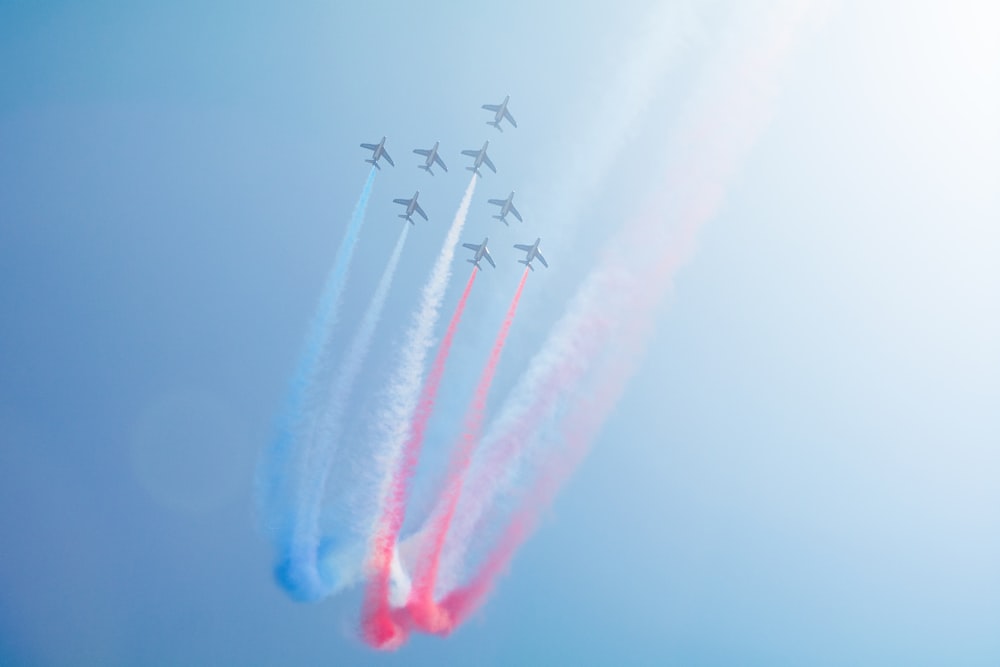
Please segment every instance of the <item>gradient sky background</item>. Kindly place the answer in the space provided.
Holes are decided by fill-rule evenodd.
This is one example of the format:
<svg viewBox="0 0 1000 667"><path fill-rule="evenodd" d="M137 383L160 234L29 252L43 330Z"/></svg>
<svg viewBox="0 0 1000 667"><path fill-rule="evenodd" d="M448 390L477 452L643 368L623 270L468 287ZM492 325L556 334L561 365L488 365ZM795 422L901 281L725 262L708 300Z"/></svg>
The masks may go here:
<svg viewBox="0 0 1000 667"><path fill-rule="evenodd" d="M580 3L301 3L43 3L13 0L0 10L0 665L427 664L1000 665L1000 13L990 2L841 2L805 28L783 72L771 122L728 189L723 210L700 234L697 251L679 275L645 362L592 451L484 609L450 639L416 637L396 655L374 654L355 637L358 591L313 606L291 603L270 579L270 548L253 524L253 464L270 436L310 314L367 171L358 143L385 136L397 166L379 175L348 285L342 322L360 315L399 229L393 200L419 190L430 221L413 229L355 408L367 414L467 181L459 151L489 140L498 172L479 183L463 241L489 236L500 268L480 276L459 336L431 443L458 419L519 274L510 244L541 238L552 269L531 275L497 380L494 405L512 385L606 239L656 186L670 129L717 52L753 29L770 4L674 3L662 76L649 80L648 107L621 137L601 133L624 55L644 25L650 2ZM484 200L513 190L526 222L502 229ZM507 95L520 128L498 134L478 106ZM410 151L437 141L451 172L429 178ZM467 274L458 261L444 310L449 313ZM588 164L609 145L616 148L608 164Z"/></svg>

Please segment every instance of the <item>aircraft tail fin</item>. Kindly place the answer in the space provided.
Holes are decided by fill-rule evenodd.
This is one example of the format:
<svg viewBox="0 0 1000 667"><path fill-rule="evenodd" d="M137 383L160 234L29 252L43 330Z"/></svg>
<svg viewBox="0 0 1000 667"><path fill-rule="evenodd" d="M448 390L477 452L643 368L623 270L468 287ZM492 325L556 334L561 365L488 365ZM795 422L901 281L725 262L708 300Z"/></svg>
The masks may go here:
<svg viewBox="0 0 1000 667"><path fill-rule="evenodd" d="M373 159L366 159L365 162L373 165L375 168L380 170L380 167L378 163Z"/></svg>
<svg viewBox="0 0 1000 667"><path fill-rule="evenodd" d="M500 131L503 132L503 129L498 121L487 121L487 124L493 126Z"/></svg>
<svg viewBox="0 0 1000 667"><path fill-rule="evenodd" d="M534 269L532 265L529 261L523 260L517 260L519 264L520 263L525 264L528 268L534 271Z"/></svg>
<svg viewBox="0 0 1000 667"><path fill-rule="evenodd" d="M434 174L431 169L430 166L424 165L418 165L418 168L424 170L429 174L433 176Z"/></svg>

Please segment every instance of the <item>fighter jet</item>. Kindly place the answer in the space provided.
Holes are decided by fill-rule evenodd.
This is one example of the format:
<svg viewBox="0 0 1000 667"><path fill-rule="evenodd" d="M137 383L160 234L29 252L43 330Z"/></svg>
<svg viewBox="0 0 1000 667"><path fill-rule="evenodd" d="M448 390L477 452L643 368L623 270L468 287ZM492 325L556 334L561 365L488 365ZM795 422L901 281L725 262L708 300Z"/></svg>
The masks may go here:
<svg viewBox="0 0 1000 667"><path fill-rule="evenodd" d="M478 168L484 164L490 168L496 174L496 169L494 165L487 155L487 148L490 141L486 141L480 150L466 150L462 151L462 154L470 157L476 158L472 167L466 167L466 169L472 171L478 175L482 176Z"/></svg>
<svg viewBox="0 0 1000 667"><path fill-rule="evenodd" d="M396 204L406 205L406 212L397 216L408 221L412 225L414 222L411 216L415 212L419 214L426 221L428 217L419 205L418 202L419 191L416 191L414 195L411 199L406 199L398 198L393 200Z"/></svg>
<svg viewBox="0 0 1000 667"><path fill-rule="evenodd" d="M464 243L463 247L474 251L476 255L471 259L466 260L480 269L482 268L479 263L484 258L489 262L491 266L496 267L495 263L489 252L487 247L488 237L486 237L481 244Z"/></svg>
<svg viewBox="0 0 1000 667"><path fill-rule="evenodd" d="M422 156L426 158L425 165L418 165L418 168L424 169L428 173L433 176L434 175L431 168L436 162L446 173L448 171L446 166L438 153L439 142L435 142L434 146L430 149L414 149L414 153Z"/></svg>
<svg viewBox="0 0 1000 667"><path fill-rule="evenodd" d="M522 217L514 206L513 203L514 191L512 191L507 199L489 199L488 202L501 207L499 215L492 216L509 226L509 224L506 219L506 214L511 213L516 217L518 221L523 221Z"/></svg>
<svg viewBox="0 0 1000 667"><path fill-rule="evenodd" d="M377 164L380 157L384 157L389 164L394 167L394 162L384 148L386 138L384 135L378 145L365 143L359 144L362 148L373 151L372 159L364 160L379 169L381 165Z"/></svg>
<svg viewBox="0 0 1000 667"><path fill-rule="evenodd" d="M505 117L515 129L517 127L517 123L507 109L509 98L508 94L500 105L496 105L486 104L481 107L484 109L495 112L495 117L493 121L487 121L487 124L492 125L502 132L501 122Z"/></svg>
<svg viewBox="0 0 1000 667"><path fill-rule="evenodd" d="M548 269L548 263L539 251L540 238L537 238L533 245L514 244L514 248L526 252L526 259L522 260L518 260L518 262L524 264L533 271L534 269L531 263L534 259L537 259Z"/></svg>

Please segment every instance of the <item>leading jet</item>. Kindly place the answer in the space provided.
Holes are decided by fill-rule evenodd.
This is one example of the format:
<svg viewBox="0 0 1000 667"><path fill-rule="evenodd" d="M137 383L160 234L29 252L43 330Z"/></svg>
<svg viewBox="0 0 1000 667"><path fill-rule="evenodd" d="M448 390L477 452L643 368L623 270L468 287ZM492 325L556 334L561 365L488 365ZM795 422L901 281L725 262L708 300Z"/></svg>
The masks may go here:
<svg viewBox="0 0 1000 667"><path fill-rule="evenodd" d="M482 175L478 168L484 164L496 174L496 168L486 153L489 142L488 139L480 150L464 150L461 154L475 158L473 166L465 168L481 176Z"/></svg>
<svg viewBox="0 0 1000 667"><path fill-rule="evenodd" d="M495 263L487 248L488 238L487 236L481 244L464 243L463 247L474 251L476 255L471 259L466 260L480 269L482 268L479 263L482 259L486 259L492 267L496 267Z"/></svg>
<svg viewBox="0 0 1000 667"><path fill-rule="evenodd" d="M533 245L514 244L514 248L526 252L526 259L522 260L518 260L518 262L524 264L533 271L534 269L531 263L534 259L537 259L548 269L548 263L539 251L540 238L537 238Z"/></svg>
<svg viewBox="0 0 1000 667"><path fill-rule="evenodd" d="M495 112L495 116L493 121L487 121L488 124L493 126L502 132L501 122L505 117L515 129L518 125L507 108L510 97L508 94L500 105L496 105L486 104L482 106L483 109Z"/></svg>
<svg viewBox="0 0 1000 667"><path fill-rule="evenodd" d="M429 219L418 203L419 191L416 191L414 195L411 199L406 199L398 198L393 200L396 204L406 205L406 213L398 215L398 217L407 220L411 225L415 224L411 216L415 212L419 214L425 221Z"/></svg>
<svg viewBox="0 0 1000 667"><path fill-rule="evenodd" d="M488 202L501 207L499 215L492 216L509 226L509 224L506 219L507 213L512 213L517 220L523 222L522 217L513 204L514 191L512 191L506 199L489 199Z"/></svg>
<svg viewBox="0 0 1000 667"><path fill-rule="evenodd" d="M394 162L386 151L384 146L386 139L384 135L381 140L377 145L375 144L364 143L360 144L362 148L373 151L373 155L371 159L364 161L371 164L380 170L380 166L378 163L379 158L384 157L389 164L394 167Z"/></svg>
<svg viewBox="0 0 1000 667"><path fill-rule="evenodd" d="M414 153L422 156L426 158L425 165L418 165L418 168L424 169L428 173L433 176L434 175L431 168L436 162L445 172L449 171L438 153L439 142L435 142L434 146L429 149L414 149Z"/></svg>

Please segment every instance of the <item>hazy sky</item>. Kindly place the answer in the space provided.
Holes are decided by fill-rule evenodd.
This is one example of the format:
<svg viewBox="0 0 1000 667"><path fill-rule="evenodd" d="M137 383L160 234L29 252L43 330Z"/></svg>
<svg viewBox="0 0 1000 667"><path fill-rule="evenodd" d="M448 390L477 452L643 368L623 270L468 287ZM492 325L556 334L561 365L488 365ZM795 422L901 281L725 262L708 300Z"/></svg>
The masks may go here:
<svg viewBox="0 0 1000 667"><path fill-rule="evenodd" d="M0 3L0 656L3 665L427 664L996 665L1000 659L1000 110L1000 12L988 2L840 2L813 14L780 71L769 124L727 184L722 211L700 231L696 251L678 276L643 364L592 450L483 610L449 639L417 637L394 656L374 654L355 637L358 591L315 605L293 604L271 580L271 550L253 522L252 467L268 439L320 288L368 170L359 144L384 136L397 166L379 173L345 296L343 320L360 317L399 230L395 197L419 196L431 220L413 229L354 409L366 416L389 370L418 293L468 181L460 151L488 140L498 171L479 182L463 241L489 239L499 267L478 277L429 441L449 439L520 273L511 245L541 238L551 269L532 274L498 376L492 406L510 389L606 241L661 187L672 135L721 57L766 33L771 3L685 2L542 3L302 3L293 8L261 3L34 3ZM508 95L519 127L499 134L479 107ZM485 200L512 191L526 222L499 226ZM450 173L428 177L411 151L438 141ZM452 308L467 274L458 261L444 310Z"/></svg>

